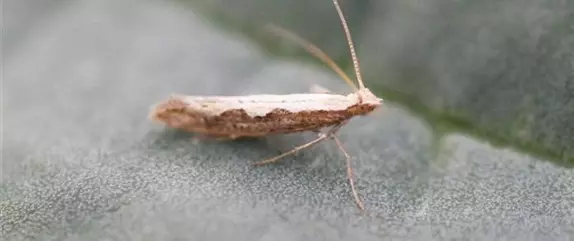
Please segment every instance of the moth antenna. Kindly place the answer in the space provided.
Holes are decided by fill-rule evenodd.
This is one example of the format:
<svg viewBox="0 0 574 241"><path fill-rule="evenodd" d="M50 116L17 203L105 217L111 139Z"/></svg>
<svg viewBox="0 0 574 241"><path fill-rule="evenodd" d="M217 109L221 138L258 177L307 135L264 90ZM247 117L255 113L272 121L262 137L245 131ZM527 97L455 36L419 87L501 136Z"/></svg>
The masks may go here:
<svg viewBox="0 0 574 241"><path fill-rule="evenodd" d="M266 29L271 32L281 37L283 37L292 41L303 47L306 51L326 64L338 74L342 78L346 81L348 85L356 91L358 89L356 85L348 75L332 60L329 56L316 46L308 41L289 31L278 26L271 24L267 24Z"/></svg>
<svg viewBox="0 0 574 241"><path fill-rule="evenodd" d="M359 62L355 52L354 45L352 40L350 31L348 27L343 13L341 9L337 0L333 0L333 2L337 11L346 36L347 41L349 46L352 59L353 60L354 68L357 80L361 89L365 88L362 79L360 71Z"/></svg>

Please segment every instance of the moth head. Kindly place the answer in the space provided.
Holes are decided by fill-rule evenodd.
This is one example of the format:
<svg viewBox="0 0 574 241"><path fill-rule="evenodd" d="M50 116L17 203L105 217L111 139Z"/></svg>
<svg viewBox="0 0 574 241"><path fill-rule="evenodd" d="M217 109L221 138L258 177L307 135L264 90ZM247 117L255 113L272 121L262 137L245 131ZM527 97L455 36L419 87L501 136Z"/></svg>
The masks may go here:
<svg viewBox="0 0 574 241"><path fill-rule="evenodd" d="M383 99L380 98L375 95L367 88L362 88L356 93L358 97L360 102L363 104L367 104L375 106L379 106L382 105Z"/></svg>

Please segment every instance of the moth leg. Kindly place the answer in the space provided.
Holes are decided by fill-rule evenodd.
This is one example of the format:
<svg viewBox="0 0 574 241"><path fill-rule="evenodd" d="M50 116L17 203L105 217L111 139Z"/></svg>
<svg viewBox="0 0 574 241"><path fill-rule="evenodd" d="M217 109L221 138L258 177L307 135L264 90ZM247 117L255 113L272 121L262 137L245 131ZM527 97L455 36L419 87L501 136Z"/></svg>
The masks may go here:
<svg viewBox="0 0 574 241"><path fill-rule="evenodd" d="M275 162L282 158L295 153L299 151L312 146L330 137L331 133L333 129L337 128L337 126L334 126L328 133L324 133L320 131L316 130L314 131L318 133L319 137L314 140L296 147L289 151L283 153L277 156L260 161L252 164L258 166Z"/></svg>
<svg viewBox="0 0 574 241"><path fill-rule="evenodd" d="M252 165L262 165L271 163L275 162L284 157L295 153L303 149L307 148L324 140L328 138L333 138L337 145L344 155L346 159L347 172L347 176L352 192L355 201L359 208L363 211L365 211L363 202L359 196L357 191L355 185L351 163L351 158L343 146L341 141L336 135L339 129L347 123L347 121L342 123L338 124L332 128L326 133L319 130L313 130L313 132L317 133L319 137L314 140L302 145L296 147L289 151L277 156L258 162L257 162Z"/></svg>
<svg viewBox="0 0 574 241"><path fill-rule="evenodd" d="M327 94L332 92L328 89L322 86L317 84L313 84L310 88L310 92L312 93L316 93Z"/></svg>
<svg viewBox="0 0 574 241"><path fill-rule="evenodd" d="M361 210L365 211L364 205L363 202L359 196L357 191L355 187L355 184L353 176L353 170L351 164L351 158L343 146L339 138L335 135L337 133L333 133L332 136L336 143L339 148L345 156L346 160L347 172L347 176L352 192L354 198L356 203Z"/></svg>
<svg viewBox="0 0 574 241"><path fill-rule="evenodd" d="M342 143L336 134L339 129L343 126L349 122L345 121L328 131L327 136L335 140L336 143L339 148L344 155L346 160L347 172L347 176L349 183L351 187L352 193L356 203L361 210L365 211L364 205L356 190L351 162L351 158L343 146ZM319 130L315 130L314 132L322 134Z"/></svg>

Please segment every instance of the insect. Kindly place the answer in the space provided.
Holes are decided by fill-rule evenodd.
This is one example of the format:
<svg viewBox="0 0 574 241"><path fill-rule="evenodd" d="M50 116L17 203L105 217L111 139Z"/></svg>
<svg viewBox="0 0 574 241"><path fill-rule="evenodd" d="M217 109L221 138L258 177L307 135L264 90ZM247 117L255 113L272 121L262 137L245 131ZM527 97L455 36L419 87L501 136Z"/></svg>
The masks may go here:
<svg viewBox="0 0 574 241"><path fill-rule="evenodd" d="M261 137L271 135L305 132L314 132L318 134L317 138L282 154L253 164L260 165L271 163L328 139L333 139L346 158L347 174L355 201L360 209L364 211L364 205L355 188L350 158L337 136L337 132L354 117L367 115L382 105L383 100L375 95L363 84L360 72L359 62L356 56L351 34L342 11L337 0L333 0L348 43L358 84L358 89L351 79L323 52L317 47L294 34L273 25L268 26L268 30L293 41L305 48L309 53L321 60L341 76L350 86L354 88L356 92L346 95L314 92L310 93L279 95L216 96L197 96L173 95L165 101L155 106L150 115L153 120L163 122L169 127L200 134L208 138L213 138L221 140L232 140L244 137ZM321 130L328 127L327 131Z"/></svg>

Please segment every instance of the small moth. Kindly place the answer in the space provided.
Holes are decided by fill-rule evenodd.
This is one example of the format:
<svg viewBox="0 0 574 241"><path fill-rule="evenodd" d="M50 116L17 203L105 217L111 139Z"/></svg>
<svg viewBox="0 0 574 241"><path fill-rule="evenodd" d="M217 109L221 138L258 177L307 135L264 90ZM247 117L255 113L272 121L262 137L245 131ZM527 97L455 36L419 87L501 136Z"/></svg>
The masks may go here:
<svg viewBox="0 0 574 241"><path fill-rule="evenodd" d="M167 100L156 105L151 111L150 118L164 123L169 127L200 134L206 137L224 140L232 140L244 137L261 137L271 135L312 131L318 134L318 138L279 155L253 164L261 165L273 162L327 139L333 139L346 157L347 174L354 198L359 208L364 211L364 206L355 189L350 161L350 157L343 147L336 134L341 127L354 117L367 115L382 105L382 99L374 95L362 82L358 60L356 56L349 28L337 0L333 1L342 25L349 47L359 88L357 88L348 76L323 52L317 47L292 33L272 25L268 26L269 30L293 41L305 48L309 53L321 60L335 71L351 86L357 91L347 95L342 95L330 93L323 89L301 94L273 95L221 96L199 96L173 95ZM326 132L320 131L324 128L329 128Z"/></svg>

